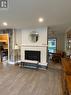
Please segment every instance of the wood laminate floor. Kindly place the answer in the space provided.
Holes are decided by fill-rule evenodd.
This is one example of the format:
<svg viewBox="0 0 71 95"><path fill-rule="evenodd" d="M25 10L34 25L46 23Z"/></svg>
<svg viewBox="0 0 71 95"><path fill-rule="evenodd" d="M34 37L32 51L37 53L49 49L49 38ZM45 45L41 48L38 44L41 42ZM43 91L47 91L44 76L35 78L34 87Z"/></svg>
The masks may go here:
<svg viewBox="0 0 71 95"><path fill-rule="evenodd" d="M48 68L48 70L38 70L38 71L31 69L21 68L18 66L10 66L12 65L3 66L1 63L0 66L0 95L63 95L62 82L61 77L62 79L61 75L61 71Z"/></svg>

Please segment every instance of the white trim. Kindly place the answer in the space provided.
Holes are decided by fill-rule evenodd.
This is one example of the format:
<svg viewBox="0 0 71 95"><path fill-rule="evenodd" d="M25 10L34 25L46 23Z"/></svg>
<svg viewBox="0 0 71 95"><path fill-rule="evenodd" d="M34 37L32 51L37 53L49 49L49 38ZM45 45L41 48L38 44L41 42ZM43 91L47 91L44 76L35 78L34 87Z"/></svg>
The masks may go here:
<svg viewBox="0 0 71 95"><path fill-rule="evenodd" d="M8 36L8 62L9 60L9 54L10 56L9 47L9 33Z"/></svg>
<svg viewBox="0 0 71 95"><path fill-rule="evenodd" d="M28 47L47 47L49 45L26 45L22 44L21 46Z"/></svg>
<svg viewBox="0 0 71 95"><path fill-rule="evenodd" d="M25 60L22 62L28 63L32 63L36 64L40 62L32 60Z"/></svg>

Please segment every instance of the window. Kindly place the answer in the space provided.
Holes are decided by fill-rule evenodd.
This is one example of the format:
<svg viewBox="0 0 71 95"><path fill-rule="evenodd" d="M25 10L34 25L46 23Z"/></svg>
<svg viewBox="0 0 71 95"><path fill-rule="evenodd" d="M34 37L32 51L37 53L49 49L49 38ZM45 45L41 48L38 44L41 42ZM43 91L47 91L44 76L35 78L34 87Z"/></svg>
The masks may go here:
<svg viewBox="0 0 71 95"><path fill-rule="evenodd" d="M56 39L48 39L48 51L51 53L55 53L56 51Z"/></svg>

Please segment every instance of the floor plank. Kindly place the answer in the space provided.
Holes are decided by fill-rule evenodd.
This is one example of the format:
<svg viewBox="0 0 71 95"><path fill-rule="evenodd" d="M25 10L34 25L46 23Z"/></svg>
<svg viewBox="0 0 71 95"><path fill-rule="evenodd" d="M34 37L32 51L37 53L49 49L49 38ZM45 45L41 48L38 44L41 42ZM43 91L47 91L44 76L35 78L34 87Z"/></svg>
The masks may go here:
<svg viewBox="0 0 71 95"><path fill-rule="evenodd" d="M0 95L63 95L63 93L61 81L61 71L58 70L58 71L54 69L48 68L48 70L39 70L37 71L32 69L20 68L17 66L9 66L11 65L3 66L1 63L0 65Z"/></svg>

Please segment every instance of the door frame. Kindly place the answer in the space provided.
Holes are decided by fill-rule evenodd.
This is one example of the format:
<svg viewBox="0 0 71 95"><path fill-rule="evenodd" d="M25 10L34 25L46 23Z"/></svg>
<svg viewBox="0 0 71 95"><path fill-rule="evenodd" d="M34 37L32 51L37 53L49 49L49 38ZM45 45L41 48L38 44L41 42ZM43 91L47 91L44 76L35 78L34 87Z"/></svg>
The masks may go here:
<svg viewBox="0 0 71 95"><path fill-rule="evenodd" d="M8 63L9 61L9 34L7 33L2 34L4 33L0 34L1 35L7 35L8 37Z"/></svg>

